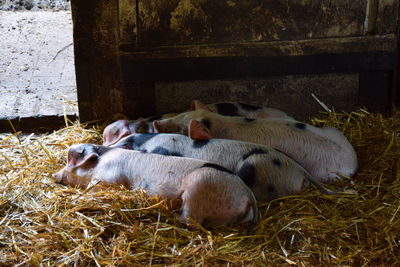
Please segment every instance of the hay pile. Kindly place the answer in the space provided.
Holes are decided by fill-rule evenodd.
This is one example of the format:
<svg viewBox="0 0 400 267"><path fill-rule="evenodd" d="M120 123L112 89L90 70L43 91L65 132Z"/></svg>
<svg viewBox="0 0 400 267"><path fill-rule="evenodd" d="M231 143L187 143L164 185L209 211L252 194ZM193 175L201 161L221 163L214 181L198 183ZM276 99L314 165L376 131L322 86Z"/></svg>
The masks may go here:
<svg viewBox="0 0 400 267"><path fill-rule="evenodd" d="M346 193L331 196L323 195L316 189L310 188L300 194L277 199L268 203L259 203L260 220L251 236L246 235L246 224L191 231L178 221L176 212L169 210L163 201L156 199L147 199L142 192L133 193L117 186L95 192L56 185L51 179L51 174L65 166L67 149L71 144L84 142L101 143L101 129L96 127L85 127L76 123L51 134L44 135L0 134L0 265L36 266L47 265L87 266L158 265L212 265L221 264L233 266L242 265L271 265L275 266L296 264L301 266L320 265L400 265L400 151L399 147L400 111L388 118L361 110L350 114L330 113L311 120L314 125L332 125L342 130L354 146L358 154L360 167L356 177L326 186L332 189L339 187L347 187Z"/></svg>

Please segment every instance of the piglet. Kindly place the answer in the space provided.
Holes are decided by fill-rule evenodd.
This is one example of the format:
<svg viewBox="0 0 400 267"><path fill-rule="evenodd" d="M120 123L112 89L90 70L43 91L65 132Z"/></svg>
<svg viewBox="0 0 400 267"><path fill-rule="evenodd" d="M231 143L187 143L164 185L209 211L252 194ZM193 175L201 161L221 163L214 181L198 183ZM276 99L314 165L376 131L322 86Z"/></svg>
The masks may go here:
<svg viewBox="0 0 400 267"><path fill-rule="evenodd" d="M206 105L197 100L192 101L191 109L197 110L200 109L205 109L211 112L214 112L226 116L242 116L250 119L255 118L276 118L293 119L284 112L277 109L262 107L236 102L226 102L214 103ZM117 141L126 136L135 133L154 133L153 121L156 120L164 119L176 116L177 114L173 113L169 113L159 116L155 116L128 121L129 120L119 120L112 123L105 128L103 132L103 145L109 146L116 143Z"/></svg>
<svg viewBox="0 0 400 267"><path fill-rule="evenodd" d="M103 145L108 146L114 144L120 140L120 139L133 133L153 133L154 131L153 125L153 121L159 119L163 119L173 117L178 114L174 113L168 113L160 116L154 116L146 118L140 118L136 120L118 120L106 126L103 132Z"/></svg>
<svg viewBox="0 0 400 267"><path fill-rule="evenodd" d="M253 192L258 201L268 201L280 197L292 194L303 190L310 182L323 192L328 194L335 193L325 188L321 185L302 167L283 153L264 145L227 139L193 140L186 136L178 134L133 134L122 139L111 147L117 147L172 156L178 156L194 158L220 165L229 170L238 174L243 181Z"/></svg>
<svg viewBox="0 0 400 267"><path fill-rule="evenodd" d="M52 176L59 183L84 188L93 186L99 182L121 184L132 190L143 188L148 194L153 196L157 195L174 203L181 203L182 212L179 220L190 225L190 218L201 224L220 225L245 222L250 221L250 229L256 224L258 217L257 205L254 195L241 180L241 179L221 166L198 160L188 158L172 157L117 148L112 148L90 144L72 145L68 152L67 166Z"/></svg>
<svg viewBox="0 0 400 267"><path fill-rule="evenodd" d="M158 132L169 133L179 133L187 135L194 140L204 140L212 138L220 138L240 140L262 144L270 146L284 153L296 161L301 165L313 176L322 182L332 181L341 175L352 176L355 172L358 166L356 153L351 145L343 134L335 128L331 127L317 128L307 124L291 119L252 119L240 117L230 117L224 116L204 110L198 110L179 114L172 118L154 121L154 127Z"/></svg>
<svg viewBox="0 0 400 267"><path fill-rule="evenodd" d="M235 116L244 117L252 119L261 118L267 118L271 119L271 118L294 119L289 116L284 112L280 110L272 108L252 105L239 102L223 102L207 104L207 106L198 100L194 100L191 106L191 110L195 110L202 109L219 114L225 116Z"/></svg>

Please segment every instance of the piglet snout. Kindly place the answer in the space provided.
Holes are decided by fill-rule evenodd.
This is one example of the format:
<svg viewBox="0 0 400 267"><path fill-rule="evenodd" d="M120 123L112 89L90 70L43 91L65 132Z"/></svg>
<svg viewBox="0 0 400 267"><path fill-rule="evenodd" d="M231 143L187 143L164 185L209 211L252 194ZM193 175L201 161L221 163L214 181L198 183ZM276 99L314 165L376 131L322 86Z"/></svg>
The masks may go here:
<svg viewBox="0 0 400 267"><path fill-rule="evenodd" d="M58 184L62 184L62 175L60 170L59 172L52 174L52 178L54 182Z"/></svg>

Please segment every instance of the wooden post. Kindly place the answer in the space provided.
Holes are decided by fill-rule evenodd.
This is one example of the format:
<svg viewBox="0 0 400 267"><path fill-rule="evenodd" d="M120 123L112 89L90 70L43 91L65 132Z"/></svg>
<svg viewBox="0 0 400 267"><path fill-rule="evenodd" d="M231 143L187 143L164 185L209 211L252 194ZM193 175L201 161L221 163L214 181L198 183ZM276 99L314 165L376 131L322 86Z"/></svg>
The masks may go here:
<svg viewBox="0 0 400 267"><path fill-rule="evenodd" d="M74 0L71 1L74 33L75 66L78 94L78 99L79 117L81 122L107 117L112 114L122 112L123 110L123 99L124 95L120 85L120 69L119 56L118 0Z"/></svg>

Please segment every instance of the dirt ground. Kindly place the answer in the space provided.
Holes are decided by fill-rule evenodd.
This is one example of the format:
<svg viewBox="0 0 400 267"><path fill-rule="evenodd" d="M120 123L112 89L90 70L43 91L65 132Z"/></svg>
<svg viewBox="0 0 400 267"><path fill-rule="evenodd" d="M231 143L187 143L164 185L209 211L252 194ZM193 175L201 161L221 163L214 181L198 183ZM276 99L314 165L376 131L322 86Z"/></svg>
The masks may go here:
<svg viewBox="0 0 400 267"><path fill-rule="evenodd" d="M65 109L68 115L78 113L67 102L77 102L72 37L72 19L70 11L46 11L19 11L15 12L7 11L0 11L0 34L2 38L0 42L0 89L1 93L0 112L0 118L7 118L63 115Z"/></svg>

